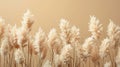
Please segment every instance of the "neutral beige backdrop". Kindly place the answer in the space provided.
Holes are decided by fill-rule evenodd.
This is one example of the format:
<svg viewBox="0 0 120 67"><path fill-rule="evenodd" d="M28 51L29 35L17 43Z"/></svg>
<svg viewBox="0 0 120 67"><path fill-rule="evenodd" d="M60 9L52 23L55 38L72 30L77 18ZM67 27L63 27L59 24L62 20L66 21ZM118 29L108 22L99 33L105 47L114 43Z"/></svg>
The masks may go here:
<svg viewBox="0 0 120 67"><path fill-rule="evenodd" d="M35 16L35 22L33 26L33 30L35 31L31 31L34 33L39 27L40 26L47 32L49 32L50 29L54 27L58 29L59 20L62 18L63 18L67 19L70 23L75 25L79 27L81 32L81 38L83 39L89 36L91 34L86 32L88 32L88 23L90 18L88 17L91 15L95 15L100 21L103 25L104 27L104 31L106 30L106 27L109 22L109 19L111 19L118 25L120 25L120 0L0 0L0 16L2 16L6 21L8 23L13 24L11 25L17 24L19 26L22 19L23 13L24 13L26 9L30 9L30 10ZM104 35L105 35L106 32L104 32Z"/></svg>

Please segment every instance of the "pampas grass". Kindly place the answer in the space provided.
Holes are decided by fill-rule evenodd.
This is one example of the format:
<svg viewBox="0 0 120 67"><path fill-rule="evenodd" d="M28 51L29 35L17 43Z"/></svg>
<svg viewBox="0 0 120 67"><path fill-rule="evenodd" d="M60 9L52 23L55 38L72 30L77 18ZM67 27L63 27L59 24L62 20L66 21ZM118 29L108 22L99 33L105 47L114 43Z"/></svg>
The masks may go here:
<svg viewBox="0 0 120 67"><path fill-rule="evenodd" d="M17 49L14 54L15 55L15 59L16 63L20 64L24 64L25 60L25 59L24 55L21 49Z"/></svg>
<svg viewBox="0 0 120 67"><path fill-rule="evenodd" d="M111 19L109 25L108 23L107 36L104 38L102 38L103 28L103 26L98 19L94 16L90 16L90 19L88 32L92 33L91 34L88 38L85 39L84 43L81 43L81 39L80 30L77 26L73 25L70 24L70 22L64 19L62 19L60 20L59 29L60 31L54 28L52 28L48 34L45 33L41 27L37 30L39 31L34 35L31 34L32 26L34 22L33 15L28 9L25 13L24 13L22 22L20 27L17 27L17 25L14 25L6 24L4 19L1 16L0 19L0 67L119 67L120 65L120 26L116 25Z"/></svg>
<svg viewBox="0 0 120 67"><path fill-rule="evenodd" d="M111 66L111 62L106 62L104 65L104 67L110 67Z"/></svg>

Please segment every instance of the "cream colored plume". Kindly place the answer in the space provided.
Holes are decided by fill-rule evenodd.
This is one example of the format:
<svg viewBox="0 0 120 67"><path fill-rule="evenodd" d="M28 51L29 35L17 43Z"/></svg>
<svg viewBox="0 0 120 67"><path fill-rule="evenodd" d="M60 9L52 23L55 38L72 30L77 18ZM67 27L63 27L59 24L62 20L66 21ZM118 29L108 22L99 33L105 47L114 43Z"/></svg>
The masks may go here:
<svg viewBox="0 0 120 67"><path fill-rule="evenodd" d="M28 35L31 29L31 27L33 23L33 18L32 20L33 16L30 12L31 11L27 10L23 17L22 26L17 30L17 34L18 44L21 46L26 46L23 44L27 41Z"/></svg>
<svg viewBox="0 0 120 67"><path fill-rule="evenodd" d="M61 30L62 31L66 31L64 30L69 29L70 25L68 21L64 19L61 19L60 21L60 25L59 26Z"/></svg>
<svg viewBox="0 0 120 67"><path fill-rule="evenodd" d="M23 64L25 62L25 58L23 53L21 49L17 49L14 54L15 55L15 59L16 63L21 64Z"/></svg>
<svg viewBox="0 0 120 67"><path fill-rule="evenodd" d="M37 42L39 44L45 42L46 38L45 33L40 27L38 31L35 35L35 42Z"/></svg>
<svg viewBox="0 0 120 67"><path fill-rule="evenodd" d="M5 24L5 20L1 17L0 18L0 24Z"/></svg>
<svg viewBox="0 0 120 67"><path fill-rule="evenodd" d="M14 25L11 30L11 34L10 32L11 36L10 35L11 38L11 42L13 45L14 47L17 43L17 29L16 25Z"/></svg>
<svg viewBox="0 0 120 67"><path fill-rule="evenodd" d="M24 44L27 40L28 35L28 31L25 29L20 29L20 27L17 31L17 41L18 45L22 47L23 45L24 47Z"/></svg>
<svg viewBox="0 0 120 67"><path fill-rule="evenodd" d="M110 20L110 22L108 26L108 31L107 32L109 37L112 37L114 34L115 36L115 34L117 30L117 26L113 23L114 22Z"/></svg>
<svg viewBox="0 0 120 67"><path fill-rule="evenodd" d="M40 48L44 48L42 46L46 39L45 34L41 28L40 27L37 33L36 32L34 39L35 37L35 40L33 44L33 49L34 47L35 54L39 54L40 52Z"/></svg>
<svg viewBox="0 0 120 67"><path fill-rule="evenodd" d="M5 56L9 53L10 49L10 45L8 44L10 44L8 38L6 37L2 40L1 49L1 55L4 56Z"/></svg>
<svg viewBox="0 0 120 67"><path fill-rule="evenodd" d="M27 10L24 14L22 24L22 26L24 26L28 28L30 28L32 25L34 21L33 20L33 16L29 10Z"/></svg>
<svg viewBox="0 0 120 67"><path fill-rule="evenodd" d="M68 21L64 19L61 19L60 22L59 26L60 28L61 33L60 34L60 38L62 39L63 43L64 44L68 44L69 42L70 35L69 37L70 31L70 25Z"/></svg>
<svg viewBox="0 0 120 67"><path fill-rule="evenodd" d="M66 63L70 61L71 57L72 52L71 54L72 47L69 43L68 45L64 45L64 46L61 51L60 57L60 61L64 63Z"/></svg>
<svg viewBox="0 0 120 67"><path fill-rule="evenodd" d="M1 16L0 19L0 40L3 35L5 27L5 21Z"/></svg>
<svg viewBox="0 0 120 67"><path fill-rule="evenodd" d="M51 62L49 60L45 60L47 61L43 64L43 67L52 67Z"/></svg>
<svg viewBox="0 0 120 67"><path fill-rule="evenodd" d="M61 62L60 59L60 55L58 54L54 54L54 61L55 67L58 67L59 66Z"/></svg>
<svg viewBox="0 0 120 67"><path fill-rule="evenodd" d="M110 62L106 62L104 65L104 67L111 67L111 62L109 61Z"/></svg>
<svg viewBox="0 0 120 67"><path fill-rule="evenodd" d="M96 45L96 40L92 37L88 37L90 38L87 38L82 46L83 52L84 57L85 56L89 56L89 54L91 50L93 45Z"/></svg>
<svg viewBox="0 0 120 67"><path fill-rule="evenodd" d="M56 29L52 28L54 29L51 29L48 35L48 43L49 47L53 49L58 46L59 46L61 42L59 38L59 34L58 36Z"/></svg>
<svg viewBox="0 0 120 67"><path fill-rule="evenodd" d="M98 37L99 39L101 35L103 30L102 23L101 25L98 19L97 20L95 16L90 16L89 31L93 34L92 35L93 37L98 39Z"/></svg>
<svg viewBox="0 0 120 67"><path fill-rule="evenodd" d="M80 32L79 28L75 27L77 26L72 26L70 30L70 37L71 35L70 40L71 44L79 43L80 39Z"/></svg>
<svg viewBox="0 0 120 67"><path fill-rule="evenodd" d="M106 38L102 41L102 44L100 45L99 54L101 58L105 57L107 54L109 50L108 49L110 46L110 39Z"/></svg>
<svg viewBox="0 0 120 67"><path fill-rule="evenodd" d="M50 44L54 44L51 42L55 42L53 41L57 38L57 34L56 29L52 28L54 29L51 29L48 35L48 43Z"/></svg>
<svg viewBox="0 0 120 67"><path fill-rule="evenodd" d="M120 26L118 26L113 23L113 21L110 20L110 22L108 26L108 31L107 31L108 36L113 41L117 42L116 44L113 44L113 46L116 45L120 44ZM119 43L117 44L117 43Z"/></svg>

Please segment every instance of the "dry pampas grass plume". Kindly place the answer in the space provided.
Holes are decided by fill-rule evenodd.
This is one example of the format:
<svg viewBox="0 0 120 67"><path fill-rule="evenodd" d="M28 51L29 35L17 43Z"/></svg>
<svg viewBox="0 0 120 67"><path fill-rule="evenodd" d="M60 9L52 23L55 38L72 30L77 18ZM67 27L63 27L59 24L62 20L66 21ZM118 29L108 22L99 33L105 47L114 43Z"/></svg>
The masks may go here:
<svg viewBox="0 0 120 67"><path fill-rule="evenodd" d="M0 40L3 36L5 27L5 21L1 16L0 18Z"/></svg>
<svg viewBox="0 0 120 67"><path fill-rule="evenodd" d="M90 17L89 30L94 38L98 39L98 37L99 39L102 34L103 29L102 25L99 21L98 18L97 20L95 16L90 16Z"/></svg>
<svg viewBox="0 0 120 67"><path fill-rule="evenodd" d="M102 42L101 46L100 44L99 54L101 58L104 58L107 54L109 51L109 49L108 49L110 45L110 40L107 38L105 38Z"/></svg>
<svg viewBox="0 0 120 67"><path fill-rule="evenodd" d="M45 43L46 41L46 36L44 31L40 28L39 29L37 33L36 32L34 39L35 37L35 40L33 44L33 47L36 55L37 53L39 55L40 53L42 58L44 55L41 55L44 54L44 52L46 49L47 48ZM44 50L43 49L45 48L45 50ZM45 53L45 54L46 54L46 52Z"/></svg>
<svg viewBox="0 0 120 67"><path fill-rule="evenodd" d="M23 46L25 45L23 44L27 41L28 35L27 34L29 33L31 29L30 29L33 23L33 18L32 20L33 16L30 12L31 11L27 10L24 15L23 18L21 29L20 27L17 32L18 45Z"/></svg>
<svg viewBox="0 0 120 67"><path fill-rule="evenodd" d="M10 47L9 42L7 37L5 37L2 42L1 47L1 55L5 56L8 55L9 51L10 51Z"/></svg>
<svg viewBox="0 0 120 67"><path fill-rule="evenodd" d="M104 65L104 67L111 67L111 62L106 62Z"/></svg>
<svg viewBox="0 0 120 67"><path fill-rule="evenodd" d="M108 26L107 34L109 38L112 42L112 45L110 46L114 47L118 46L120 43L120 26L115 25L111 19L110 22Z"/></svg>
<svg viewBox="0 0 120 67"><path fill-rule="evenodd" d="M69 63L69 62L71 58L71 52L72 48L71 45L67 44L69 45L66 45L62 48L60 56L60 61L65 64L68 63Z"/></svg>
<svg viewBox="0 0 120 67"><path fill-rule="evenodd" d="M17 49L14 54L15 55L15 59L16 63L21 64L23 64L25 62L25 58L23 53L21 49Z"/></svg>

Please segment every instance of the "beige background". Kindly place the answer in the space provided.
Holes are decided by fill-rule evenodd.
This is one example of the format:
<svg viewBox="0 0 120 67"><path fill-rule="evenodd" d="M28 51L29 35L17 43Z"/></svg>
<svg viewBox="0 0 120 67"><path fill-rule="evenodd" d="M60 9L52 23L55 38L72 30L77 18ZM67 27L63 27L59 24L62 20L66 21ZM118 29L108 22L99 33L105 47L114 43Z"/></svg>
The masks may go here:
<svg viewBox="0 0 120 67"><path fill-rule="evenodd" d="M120 25L120 0L0 0L0 16L1 16L5 19L7 23L9 23L13 25L16 24L20 25L20 23L22 19L23 13L24 13L26 9L30 9L30 10L35 16L35 20L36 20L33 26L34 31L31 32L37 31L38 27L40 26L47 32L52 28L54 27L58 29L59 20L62 18L64 18L71 22L70 23L75 25L79 27L81 31L81 38L83 38L88 37L90 33L87 33L88 29L88 23L90 18L88 17L91 15L95 15L100 21L104 26L105 29L103 30L106 30L106 27L109 22L109 19L112 19L116 24ZM105 36L105 31L104 34Z"/></svg>

